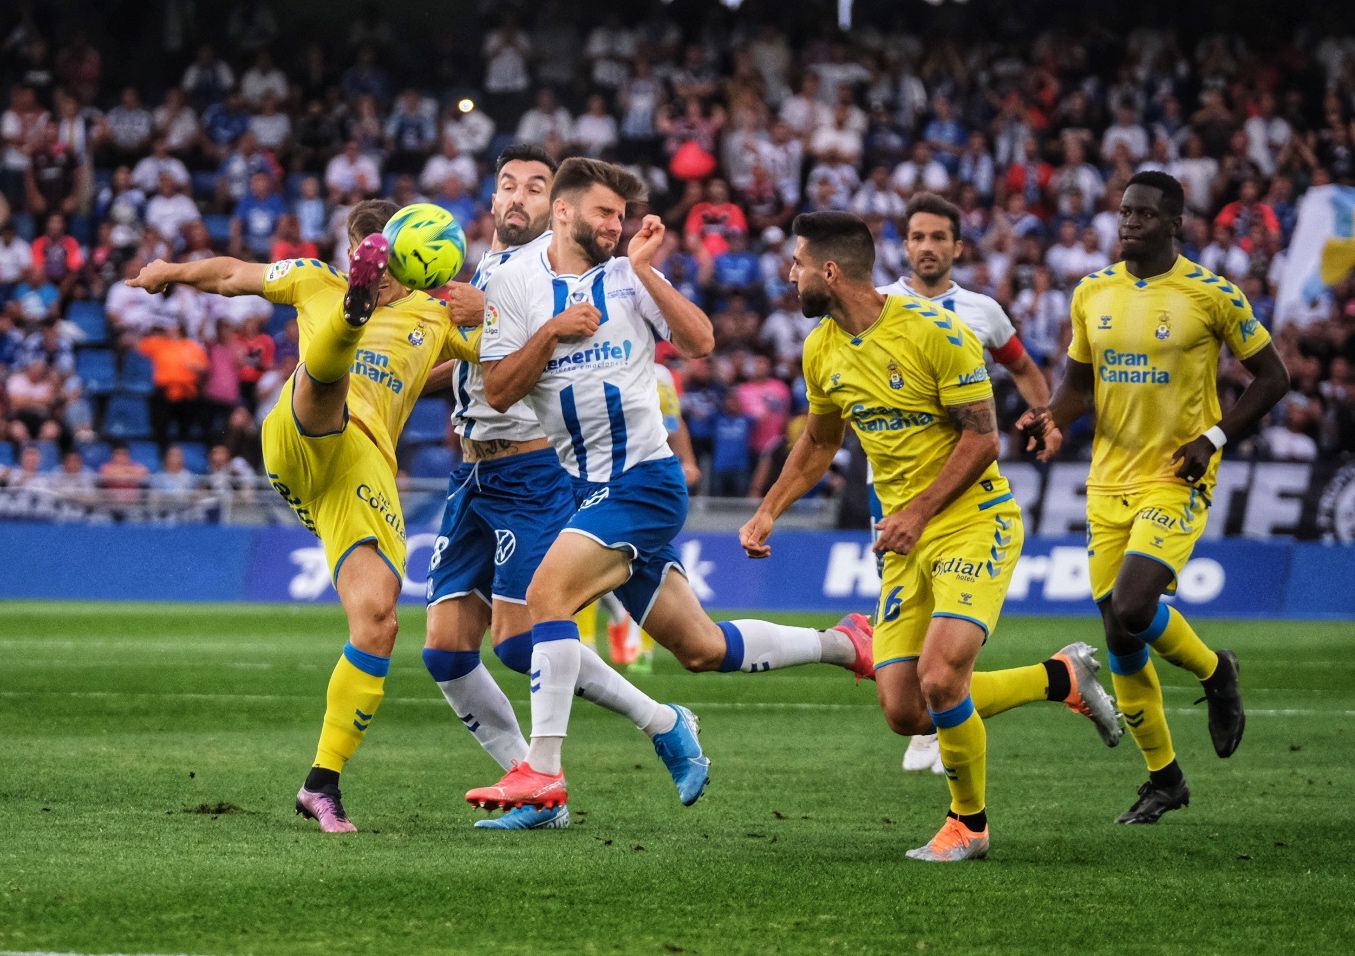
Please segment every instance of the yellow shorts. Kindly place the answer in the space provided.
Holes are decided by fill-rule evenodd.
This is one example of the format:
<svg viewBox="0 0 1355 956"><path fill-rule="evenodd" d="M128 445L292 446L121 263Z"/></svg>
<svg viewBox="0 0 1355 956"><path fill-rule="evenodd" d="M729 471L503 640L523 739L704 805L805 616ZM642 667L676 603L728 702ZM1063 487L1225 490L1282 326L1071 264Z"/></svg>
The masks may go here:
<svg viewBox="0 0 1355 956"><path fill-rule="evenodd" d="M1164 565L1172 571L1174 577L1167 593L1175 593L1176 580L1205 528L1209 498L1197 488L1183 484L1156 484L1135 492L1120 494L1087 493L1087 530L1090 577L1094 600L1099 603L1109 595L1126 556L1139 555Z"/></svg>
<svg viewBox="0 0 1355 956"><path fill-rule="evenodd" d="M930 622L935 616L969 620L982 628L986 638L995 627L1025 538L1020 508L1011 496L982 510L971 504L957 503L929 523L917 547L908 555L886 554L874 639L875 667L920 657Z"/></svg>
<svg viewBox="0 0 1355 956"><path fill-rule="evenodd" d="M393 471L371 438L359 427L348 420L340 431L312 436L304 433L291 408L294 378L286 384L274 409L266 416L261 431L265 468L273 487L292 508L301 522L322 540L332 577L336 581L343 559L358 545L371 542L401 582L406 562L406 533Z"/></svg>

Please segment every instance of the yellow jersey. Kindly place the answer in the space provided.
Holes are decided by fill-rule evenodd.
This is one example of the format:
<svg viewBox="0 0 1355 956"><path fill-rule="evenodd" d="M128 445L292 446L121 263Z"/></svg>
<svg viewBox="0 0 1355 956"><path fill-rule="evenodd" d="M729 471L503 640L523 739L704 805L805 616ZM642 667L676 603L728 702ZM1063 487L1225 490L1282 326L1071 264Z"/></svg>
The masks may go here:
<svg viewBox="0 0 1355 956"><path fill-rule="evenodd" d="M351 367L347 403L350 419L371 437L394 472L396 467L395 444L433 366L452 359L478 363L480 329L468 330L452 325L445 303L421 291L411 291L408 295L375 310L364 331ZM291 305L297 308L301 356L305 356L311 337L341 308L347 288L347 275L316 259L291 259L272 263L266 273L263 293L271 302Z"/></svg>
<svg viewBox="0 0 1355 956"><path fill-rule="evenodd" d="M945 409L993 397L980 341L956 314L917 296L888 296L877 321L855 337L828 316L809 334L804 346L803 368L810 410L816 414L838 414L851 422L872 465L875 488L886 514L899 510L936 479L960 438ZM952 508L977 496L1010 497L1008 485L994 462Z"/></svg>
<svg viewBox="0 0 1355 956"><path fill-rule="evenodd" d="M1074 291L1071 306L1072 338L1068 353L1073 360L1093 366L1096 424L1087 490L1096 493L1129 492L1157 483L1180 483L1172 457L1177 450L1219 422L1222 415L1217 394L1217 371L1223 342L1241 360L1256 354L1270 342L1270 335L1255 317L1245 295L1228 281L1180 255L1171 269L1163 275L1138 280L1120 262L1083 278ZM1202 482L1212 489L1220 460L1216 455Z"/></svg>

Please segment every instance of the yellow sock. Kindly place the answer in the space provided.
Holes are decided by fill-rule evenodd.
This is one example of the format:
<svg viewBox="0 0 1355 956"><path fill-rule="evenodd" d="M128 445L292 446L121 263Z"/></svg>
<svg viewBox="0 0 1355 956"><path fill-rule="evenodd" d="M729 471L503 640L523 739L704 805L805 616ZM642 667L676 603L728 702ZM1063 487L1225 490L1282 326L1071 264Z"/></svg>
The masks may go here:
<svg viewBox="0 0 1355 956"><path fill-rule="evenodd" d="M1175 759L1159 681L1147 647L1143 646L1140 652L1123 656L1113 654L1109 656L1113 684L1118 706L1135 741L1144 756L1148 769L1154 771L1162 769Z"/></svg>
<svg viewBox="0 0 1355 956"><path fill-rule="evenodd" d="M346 645L331 677L327 692L327 706L314 765L340 773L362 741L384 695L384 683L391 659L359 651L351 643Z"/></svg>
<svg viewBox="0 0 1355 956"><path fill-rule="evenodd" d="M974 672L971 677L971 696L978 714L985 719L1028 703L1047 700L1048 673L1042 663L1027 666L990 672Z"/></svg>
<svg viewBox="0 0 1355 956"><path fill-rule="evenodd" d="M937 728L940 753L951 794L951 812L964 815L980 813L986 806L986 730L971 697L966 697L959 705L939 713L929 712Z"/></svg>
<svg viewBox="0 0 1355 956"><path fill-rule="evenodd" d="M366 326L354 327L347 322L340 307L326 321L318 327L307 346L304 358L307 373L316 381L327 384L338 382L353 364L357 347Z"/></svg>
<svg viewBox="0 0 1355 956"><path fill-rule="evenodd" d="M1190 672L1202 681L1213 674L1218 662L1218 655L1203 642L1183 615L1170 605L1160 604L1153 621L1147 630L1133 636L1150 643L1153 649L1167 661Z"/></svg>

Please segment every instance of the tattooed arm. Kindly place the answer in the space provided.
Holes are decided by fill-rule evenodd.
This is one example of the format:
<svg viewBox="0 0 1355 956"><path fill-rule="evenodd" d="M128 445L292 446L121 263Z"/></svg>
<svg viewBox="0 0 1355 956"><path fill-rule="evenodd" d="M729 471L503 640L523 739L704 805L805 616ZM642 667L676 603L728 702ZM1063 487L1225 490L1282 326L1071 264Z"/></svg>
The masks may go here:
<svg viewBox="0 0 1355 956"><path fill-rule="evenodd" d="M980 401L946 408L948 417L959 433L959 439L941 471L931 483L901 510L887 516L877 525L880 535L874 548L876 552L894 551L901 554L909 553L920 538L928 521L971 487L997 458L1000 450L994 401L990 398Z"/></svg>

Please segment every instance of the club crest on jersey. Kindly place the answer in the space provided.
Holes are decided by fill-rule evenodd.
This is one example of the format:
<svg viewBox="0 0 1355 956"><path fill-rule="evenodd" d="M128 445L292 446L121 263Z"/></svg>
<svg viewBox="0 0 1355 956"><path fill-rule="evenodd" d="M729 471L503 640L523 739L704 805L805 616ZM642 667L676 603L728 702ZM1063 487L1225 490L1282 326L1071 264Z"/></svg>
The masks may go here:
<svg viewBox="0 0 1355 956"><path fill-rule="evenodd" d="M587 299L587 292L581 289L571 292L569 299L572 304L579 304L583 302Z"/></svg>
<svg viewBox="0 0 1355 956"><path fill-rule="evenodd" d="M889 374L889 386L893 389L898 390L904 386L904 380L898 366L894 361L890 361L887 367Z"/></svg>
<svg viewBox="0 0 1355 956"><path fill-rule="evenodd" d="M418 326L410 332L407 337L408 341L415 347L421 347L425 341L425 333L422 326Z"/></svg>
<svg viewBox="0 0 1355 956"><path fill-rule="evenodd" d="M1101 315L1099 322L1099 330L1109 330L1111 327L1112 316L1108 315Z"/></svg>
<svg viewBox="0 0 1355 956"><path fill-rule="evenodd" d="M1168 313L1164 311L1158 315L1159 323L1155 332L1155 337L1160 340L1164 340L1168 338L1170 334L1170 324L1169 326L1170 317Z"/></svg>

